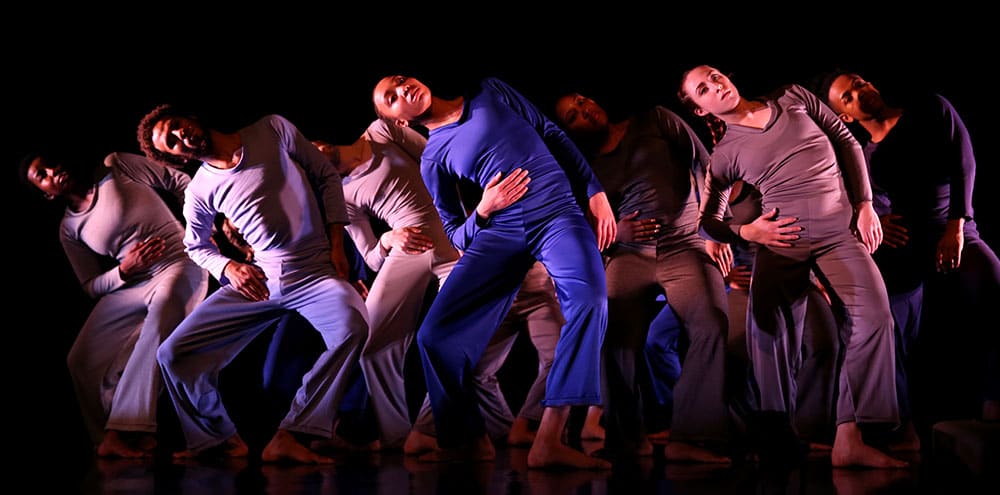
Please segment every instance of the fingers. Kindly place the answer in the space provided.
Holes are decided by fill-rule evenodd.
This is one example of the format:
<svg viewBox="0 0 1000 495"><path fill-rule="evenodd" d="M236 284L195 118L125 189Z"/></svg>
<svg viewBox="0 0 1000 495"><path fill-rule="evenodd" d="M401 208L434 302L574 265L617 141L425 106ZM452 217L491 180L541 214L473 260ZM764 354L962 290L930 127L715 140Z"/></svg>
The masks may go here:
<svg viewBox="0 0 1000 495"><path fill-rule="evenodd" d="M494 177L490 179L490 181L486 184L485 188L488 189L493 187L497 185L497 183L501 180L502 174L502 172L498 172Z"/></svg>
<svg viewBox="0 0 1000 495"><path fill-rule="evenodd" d="M901 247L908 243L908 239L907 230L897 225L890 225L883 225L883 243L888 246L894 248Z"/></svg>
<svg viewBox="0 0 1000 495"><path fill-rule="evenodd" d="M408 254L419 254L429 249L433 248L433 241L428 235L424 234L422 228L418 226L400 228L399 243L399 248Z"/></svg>
<svg viewBox="0 0 1000 495"><path fill-rule="evenodd" d="M600 251L607 249L612 243L616 234L616 226L614 222L601 221L598 225L598 246Z"/></svg>
<svg viewBox="0 0 1000 495"><path fill-rule="evenodd" d="M527 171L519 168L513 171L509 176L501 181L499 185L501 191L510 202L515 201L525 194L527 190L527 186L531 179L527 175Z"/></svg>
<svg viewBox="0 0 1000 495"><path fill-rule="evenodd" d="M503 180L503 185L514 184L522 182L530 181L530 178L527 177L527 171L518 167L517 169L513 170L509 176Z"/></svg>
<svg viewBox="0 0 1000 495"><path fill-rule="evenodd" d="M269 291L266 285L267 278L261 269L254 265L249 265L243 264L238 271L243 278L237 288L243 295L252 301L263 301L269 299Z"/></svg>
<svg viewBox="0 0 1000 495"><path fill-rule="evenodd" d="M958 253L951 253L939 252L937 255L937 272L948 272L959 268L961 261L961 255Z"/></svg>
<svg viewBox="0 0 1000 495"><path fill-rule="evenodd" d="M638 241L652 240L660 230L660 223L655 219L645 219L641 220L634 220L629 223L633 233L634 239Z"/></svg>
<svg viewBox="0 0 1000 495"><path fill-rule="evenodd" d="M155 236L136 243L135 250L136 268L142 269L147 267L162 256L166 247L165 241L161 237Z"/></svg>

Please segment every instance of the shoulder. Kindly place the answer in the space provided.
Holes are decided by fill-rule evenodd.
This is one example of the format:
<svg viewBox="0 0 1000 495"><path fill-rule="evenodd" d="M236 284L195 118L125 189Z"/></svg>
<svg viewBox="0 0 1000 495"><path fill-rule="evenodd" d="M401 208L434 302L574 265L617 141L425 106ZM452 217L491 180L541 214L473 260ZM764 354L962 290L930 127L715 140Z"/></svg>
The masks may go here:
<svg viewBox="0 0 1000 495"><path fill-rule="evenodd" d="M678 114L672 110L662 105L655 105L649 112L650 115L662 122L676 123L677 125L686 124L686 121Z"/></svg>
<svg viewBox="0 0 1000 495"><path fill-rule="evenodd" d="M137 165L142 166L158 166L158 164L145 156L133 153L125 152L112 152L105 157L104 164L107 167L124 166L133 166Z"/></svg>
<svg viewBox="0 0 1000 495"><path fill-rule="evenodd" d="M266 115L257 121L256 125L269 125L273 127L278 128L289 127L294 128L294 126L288 119L281 115L277 114L270 114Z"/></svg>
<svg viewBox="0 0 1000 495"><path fill-rule="evenodd" d="M780 98L782 97L798 99L800 100L805 99L815 99L814 94L803 86L798 84L791 84L783 85L776 89L774 94Z"/></svg>
<svg viewBox="0 0 1000 495"><path fill-rule="evenodd" d="M383 143L393 140L393 128L394 124L391 124L382 119L375 119L367 126L365 133L369 140L373 142Z"/></svg>
<svg viewBox="0 0 1000 495"><path fill-rule="evenodd" d="M495 77L486 77L481 80L480 87L482 91L492 92L506 94L519 94L517 90L507 82Z"/></svg>
<svg viewBox="0 0 1000 495"><path fill-rule="evenodd" d="M265 132L269 129L281 135L285 134L291 131L297 131L297 128L288 119L281 115L277 114L269 114L262 117L253 123L245 127L241 131L242 133L251 132L249 133L261 132Z"/></svg>

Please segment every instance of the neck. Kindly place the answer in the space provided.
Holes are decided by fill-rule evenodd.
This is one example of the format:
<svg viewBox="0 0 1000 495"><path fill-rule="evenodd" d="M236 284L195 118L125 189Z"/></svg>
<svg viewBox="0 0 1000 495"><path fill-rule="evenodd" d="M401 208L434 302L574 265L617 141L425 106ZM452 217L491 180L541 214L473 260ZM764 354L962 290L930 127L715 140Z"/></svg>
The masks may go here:
<svg viewBox="0 0 1000 495"><path fill-rule="evenodd" d="M429 110L430 114L421 124L425 126L429 131L458 121L461 117L464 109L464 98L460 97L450 100L445 100L434 97Z"/></svg>
<svg viewBox="0 0 1000 495"><path fill-rule="evenodd" d="M867 119L857 121L870 135L873 142L878 142L882 141L898 122L902 114L902 109L898 108L887 108L878 115Z"/></svg>
<svg viewBox="0 0 1000 495"><path fill-rule="evenodd" d="M79 212L85 210L92 202L96 186L92 186L85 189L78 187L65 195L67 205L69 209L75 212Z"/></svg>
<svg viewBox="0 0 1000 495"><path fill-rule="evenodd" d="M372 158L372 150L370 140L362 138L349 145L338 146L337 149L339 163L337 164L337 168L341 175L348 175L355 169Z"/></svg>
<svg viewBox="0 0 1000 495"><path fill-rule="evenodd" d="M608 125L608 133L606 138L598 150L599 155L609 153L618 147L626 132L629 127L630 120L626 120L622 122L612 123Z"/></svg>
<svg viewBox="0 0 1000 495"><path fill-rule="evenodd" d="M238 164L242 157L242 143L239 133L223 134L210 129L212 140L212 149L207 157L203 158L203 161L216 168L223 169L229 169L234 167Z"/></svg>
<svg viewBox="0 0 1000 495"><path fill-rule="evenodd" d="M733 124L745 126L762 128L767 122L770 117L770 109L764 102L744 99L741 98L739 104L731 110L718 115L719 118L728 124Z"/></svg>

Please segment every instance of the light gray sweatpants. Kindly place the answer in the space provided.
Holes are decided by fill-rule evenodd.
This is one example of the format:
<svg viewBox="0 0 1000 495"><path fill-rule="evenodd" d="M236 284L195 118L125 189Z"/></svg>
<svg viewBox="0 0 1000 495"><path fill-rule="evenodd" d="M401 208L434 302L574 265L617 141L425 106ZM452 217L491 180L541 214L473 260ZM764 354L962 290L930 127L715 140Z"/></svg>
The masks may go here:
<svg viewBox="0 0 1000 495"><path fill-rule="evenodd" d="M67 363L86 428L95 445L100 444L107 429L125 431L156 432L157 399L162 391L161 375L156 358L157 348L178 325L205 297L208 285L208 274L187 257L166 267L151 278L122 288L105 295L98 300L79 333L68 355Z"/></svg>
<svg viewBox="0 0 1000 495"><path fill-rule="evenodd" d="M251 302L230 285L224 286L211 295L191 313L160 347L157 356L189 450L200 451L220 444L237 432L225 408L218 389L219 372L256 337L288 310L297 311L322 335L326 348L303 378L303 382L279 427L291 431L326 437L331 436L338 403L350 383L351 364L359 359L362 347L368 335L368 314L362 299L354 287L337 276L327 257L299 265L288 263L261 267L268 276L269 301Z"/></svg>
<svg viewBox="0 0 1000 495"><path fill-rule="evenodd" d="M431 283L437 283L439 288L445 281L457 259L441 259L433 249L417 255L391 251L376 276L365 302L371 321L371 329L368 340L361 355L361 364L380 431L381 444L385 448L401 447L411 427L405 390L404 373L405 356L419 326L421 313L424 308L427 289Z"/></svg>

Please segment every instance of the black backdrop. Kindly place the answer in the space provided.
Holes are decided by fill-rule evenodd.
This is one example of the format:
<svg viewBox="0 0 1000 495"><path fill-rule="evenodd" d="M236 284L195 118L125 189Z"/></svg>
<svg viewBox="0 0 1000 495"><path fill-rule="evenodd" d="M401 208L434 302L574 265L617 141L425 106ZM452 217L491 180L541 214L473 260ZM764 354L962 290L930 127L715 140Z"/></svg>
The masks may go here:
<svg viewBox="0 0 1000 495"><path fill-rule="evenodd" d="M99 160L110 151L139 151L133 134L139 118L159 102L186 103L224 127L238 128L269 112L285 115L309 137L344 143L359 134L374 116L370 101L371 88L381 76L396 73L416 74L436 89L484 75L501 76L548 111L559 91L574 89L593 95L617 114L654 103L676 108L674 95L681 70L705 62L729 71L745 95L759 94L786 82L803 82L815 74L838 66L856 69L883 88L928 87L948 96L965 118L978 151L977 210L982 232L996 249L1000 220L989 192L998 178L998 160L990 145L995 134L996 84L987 74L995 70L995 38L977 25L987 15L976 11L911 13L907 23L884 14L838 10L830 15L856 22L848 30L794 11L781 16L765 11L738 14L703 8L693 13L636 11L621 5L613 11L526 21L516 12L492 17L488 27L480 22L491 11L448 20L438 28L427 21L434 16L387 8L350 16L328 9L279 12L243 10L209 17L198 6L163 4L161 12L59 11L12 16L3 47L5 129L2 148L8 186L17 186L16 164L24 152L57 145L81 160ZM58 210L21 186L9 188L6 205L13 224L7 233L8 327L8 410L20 419L10 425L28 454L84 455L87 445L66 370L65 356L91 305L79 288L57 241ZM883 27L884 45L868 48L860 41Z"/></svg>

